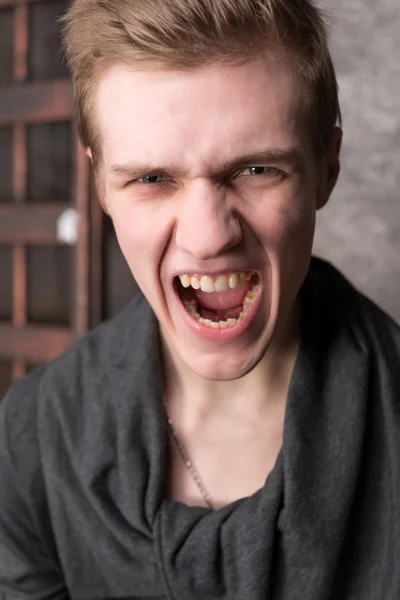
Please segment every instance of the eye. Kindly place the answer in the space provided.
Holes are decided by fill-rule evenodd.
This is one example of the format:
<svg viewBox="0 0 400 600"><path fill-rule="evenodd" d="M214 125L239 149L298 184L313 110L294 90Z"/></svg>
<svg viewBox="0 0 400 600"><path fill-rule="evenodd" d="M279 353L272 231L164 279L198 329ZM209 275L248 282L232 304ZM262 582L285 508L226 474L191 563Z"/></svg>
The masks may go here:
<svg viewBox="0 0 400 600"><path fill-rule="evenodd" d="M138 177L137 182L147 184L155 184L164 182L166 180L165 176L154 174L156 175L151 175L144 177L139 178Z"/></svg>
<svg viewBox="0 0 400 600"><path fill-rule="evenodd" d="M244 169L239 175L242 176L252 176L250 177L259 176L266 176L264 175L276 176L280 174L280 170L272 167L262 166L251 166Z"/></svg>

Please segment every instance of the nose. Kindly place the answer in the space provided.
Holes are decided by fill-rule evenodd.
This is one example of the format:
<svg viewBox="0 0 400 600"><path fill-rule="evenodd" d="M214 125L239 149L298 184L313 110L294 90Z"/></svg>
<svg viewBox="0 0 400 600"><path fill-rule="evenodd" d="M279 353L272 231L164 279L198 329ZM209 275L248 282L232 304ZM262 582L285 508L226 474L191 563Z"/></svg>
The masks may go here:
<svg viewBox="0 0 400 600"><path fill-rule="evenodd" d="M234 207L229 205L226 189L210 184L198 184L190 189L180 205L180 210L177 216L176 229L176 244L179 249L191 255L198 260L203 261L219 256L239 244L242 239L242 230L238 215L234 212Z"/></svg>

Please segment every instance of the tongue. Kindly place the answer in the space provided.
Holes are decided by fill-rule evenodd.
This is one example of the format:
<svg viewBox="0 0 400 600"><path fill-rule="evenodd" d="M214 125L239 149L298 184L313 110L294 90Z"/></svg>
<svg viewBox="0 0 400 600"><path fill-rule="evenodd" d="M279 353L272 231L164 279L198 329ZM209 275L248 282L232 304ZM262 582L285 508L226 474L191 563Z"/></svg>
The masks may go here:
<svg viewBox="0 0 400 600"><path fill-rule="evenodd" d="M234 289L229 289L223 292L218 292L208 293L201 290L196 290L195 295L197 302L201 308L217 311L226 311L233 308L242 307L246 294L250 288L250 282L246 281L244 284Z"/></svg>
<svg viewBox="0 0 400 600"><path fill-rule="evenodd" d="M203 308L199 308L200 315L203 319L207 319L216 322L222 321L226 321L231 318L234 319L238 319L242 311L242 306L238 307L221 311L208 310Z"/></svg>

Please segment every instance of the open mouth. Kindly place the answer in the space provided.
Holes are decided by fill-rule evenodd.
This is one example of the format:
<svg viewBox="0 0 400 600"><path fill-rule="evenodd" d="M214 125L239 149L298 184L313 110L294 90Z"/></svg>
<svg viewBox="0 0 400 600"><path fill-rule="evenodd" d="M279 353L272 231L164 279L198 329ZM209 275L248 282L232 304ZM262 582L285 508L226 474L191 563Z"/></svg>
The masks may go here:
<svg viewBox="0 0 400 600"><path fill-rule="evenodd" d="M241 271L215 277L211 276L182 275L175 278L174 283L180 299L185 309L193 319L205 326L214 329L221 329L234 327L244 320L250 311L258 292L260 281L258 274L251 271Z"/></svg>

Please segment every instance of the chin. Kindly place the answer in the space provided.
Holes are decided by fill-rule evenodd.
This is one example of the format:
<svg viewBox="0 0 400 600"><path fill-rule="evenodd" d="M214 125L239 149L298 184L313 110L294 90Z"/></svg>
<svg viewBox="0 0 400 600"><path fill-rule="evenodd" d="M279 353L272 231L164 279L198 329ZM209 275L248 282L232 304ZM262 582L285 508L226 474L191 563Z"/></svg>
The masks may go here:
<svg viewBox="0 0 400 600"><path fill-rule="evenodd" d="M204 379L212 381L231 381L240 379L250 373L260 362L265 354L266 350L246 349L225 348L213 353L195 353L192 351L182 353L181 358L191 370L198 376Z"/></svg>

